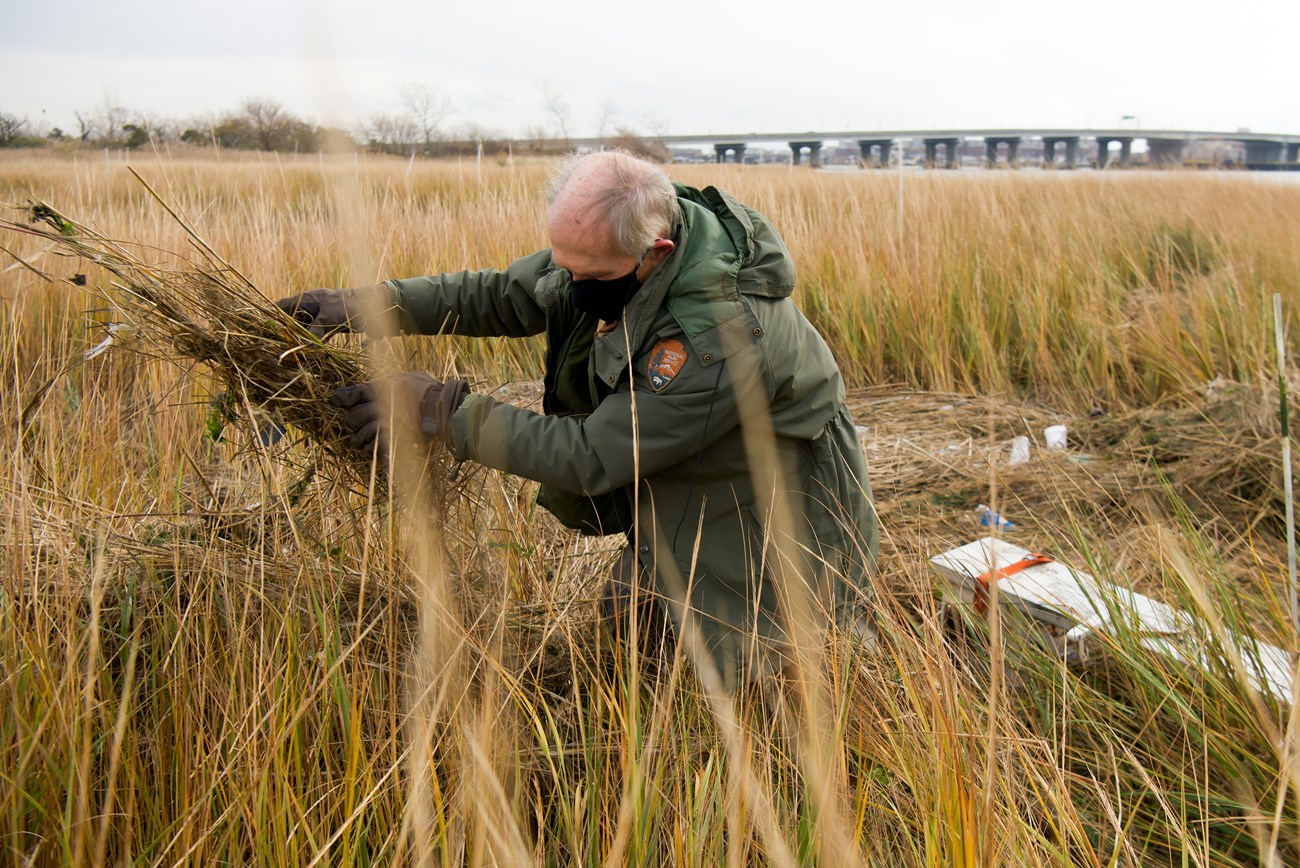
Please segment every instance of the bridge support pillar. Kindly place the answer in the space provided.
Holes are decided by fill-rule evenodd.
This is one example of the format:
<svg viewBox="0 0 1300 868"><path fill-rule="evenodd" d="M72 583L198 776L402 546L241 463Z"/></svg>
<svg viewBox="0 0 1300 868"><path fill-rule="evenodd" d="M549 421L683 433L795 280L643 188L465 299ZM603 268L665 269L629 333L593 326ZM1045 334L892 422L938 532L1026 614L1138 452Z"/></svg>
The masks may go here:
<svg viewBox="0 0 1300 868"><path fill-rule="evenodd" d="M873 165L883 168L890 165L890 157L893 144L893 139L879 139L875 140L859 140L858 144L860 148L863 165L869 166ZM878 148L879 158L873 157L873 152Z"/></svg>
<svg viewBox="0 0 1300 868"><path fill-rule="evenodd" d="M809 163L811 167L816 168L821 167L821 151L823 143L820 141L801 141L788 143L792 153L792 161L794 165L800 165L802 158L802 152L805 148L809 150Z"/></svg>
<svg viewBox="0 0 1300 868"><path fill-rule="evenodd" d="M1246 161L1248 165L1259 165L1277 163L1281 161L1283 154L1283 144L1278 142L1246 141Z"/></svg>
<svg viewBox="0 0 1300 868"><path fill-rule="evenodd" d="M1098 168L1105 168L1109 161L1109 145L1113 142L1119 142L1120 146L1119 165L1126 166L1130 163L1131 153L1132 137L1097 137L1098 154L1097 159Z"/></svg>
<svg viewBox="0 0 1300 868"><path fill-rule="evenodd" d="M746 146L744 143L718 143L714 145L715 153L715 162L719 163L723 163L727 162L727 156L728 152L734 153L734 162L739 164L743 163Z"/></svg>
<svg viewBox="0 0 1300 868"><path fill-rule="evenodd" d="M998 149L1003 144L1007 144L1007 165L1014 168L1018 162L1018 150L1021 139L1017 137L1005 137L1003 138L986 138L986 162L989 167L997 166L998 160Z"/></svg>
<svg viewBox="0 0 1300 868"><path fill-rule="evenodd" d="M1176 139L1156 139L1148 138L1147 141L1151 164L1165 166L1177 166L1182 164L1184 157L1184 141Z"/></svg>
<svg viewBox="0 0 1300 868"><path fill-rule="evenodd" d="M961 139L955 138L924 138L923 142L925 147L926 161L927 168L934 168L937 164L937 151L939 146L944 146L946 157L944 168L952 169L958 167L958 150Z"/></svg>
<svg viewBox="0 0 1300 868"><path fill-rule="evenodd" d="M1077 167L1079 137L1045 137L1043 141L1044 149L1043 166L1055 166L1056 145L1065 144L1065 160L1061 167L1067 169L1073 169Z"/></svg>
<svg viewBox="0 0 1300 868"><path fill-rule="evenodd" d="M1288 143L1285 147L1285 161L1288 163L1294 163L1300 160L1300 143Z"/></svg>

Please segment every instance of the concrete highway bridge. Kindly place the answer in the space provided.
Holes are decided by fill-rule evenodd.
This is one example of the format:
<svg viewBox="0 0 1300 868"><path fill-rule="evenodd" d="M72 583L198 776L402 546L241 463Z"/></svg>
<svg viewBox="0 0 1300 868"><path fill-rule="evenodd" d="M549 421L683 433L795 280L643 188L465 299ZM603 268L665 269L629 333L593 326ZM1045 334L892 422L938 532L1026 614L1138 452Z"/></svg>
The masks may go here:
<svg viewBox="0 0 1300 868"><path fill-rule="evenodd" d="M777 144L790 148L793 163L800 164L806 151L813 167L822 163L822 150L826 142L856 142L865 166L888 166L895 149L923 144L925 166L955 168L960 165L959 151L963 143L981 139L985 146L984 163L991 166L1000 164L1019 165L1021 145L1028 141L1041 142L1042 163L1069 169L1078 166L1081 141L1096 142L1098 169L1112 162L1127 166L1133 159L1133 142L1144 139L1149 163L1156 165L1183 165L1188 146L1198 142L1229 142L1244 146L1246 167L1266 169L1300 169L1300 134L1171 130L1107 129L976 129L800 132L661 136L665 146L713 146L716 162L743 162L746 147ZM598 140L573 142L577 145L598 145ZM1119 145L1112 153L1111 143Z"/></svg>

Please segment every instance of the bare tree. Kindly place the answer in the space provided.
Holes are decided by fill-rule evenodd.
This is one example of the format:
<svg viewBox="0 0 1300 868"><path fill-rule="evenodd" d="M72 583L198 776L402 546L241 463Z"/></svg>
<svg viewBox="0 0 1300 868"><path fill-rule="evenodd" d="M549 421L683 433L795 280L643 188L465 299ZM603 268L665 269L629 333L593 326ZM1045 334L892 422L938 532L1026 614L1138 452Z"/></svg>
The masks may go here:
<svg viewBox="0 0 1300 868"><path fill-rule="evenodd" d="M124 126L132 120L132 113L118 102L114 94L106 93L98 106L85 111L74 112L79 127L78 138L83 142L99 142L107 144L119 144L125 137Z"/></svg>
<svg viewBox="0 0 1300 868"><path fill-rule="evenodd" d="M208 140L222 148L304 152L313 152L319 149L327 135L331 140L350 141L350 136L344 131L324 130L300 119L289 112L279 103L265 99L252 99L244 102L238 112L230 113L218 118L206 131L200 126L192 126L182 134L181 140L196 144L206 144ZM200 124L208 123L200 118Z"/></svg>
<svg viewBox="0 0 1300 868"><path fill-rule="evenodd" d="M0 112L0 147L10 146L21 135L28 122L26 117L20 117L11 114Z"/></svg>
<svg viewBox="0 0 1300 868"><path fill-rule="evenodd" d="M418 130L422 139L425 153L430 153L439 137L438 129L451 111L451 101L437 86L418 82L409 82L398 86L398 93L408 113L410 120Z"/></svg>
<svg viewBox="0 0 1300 868"><path fill-rule="evenodd" d="M403 114L374 114L365 119L357 130L363 140L373 149L389 153L405 153L413 151L420 141L422 134L421 130L410 116Z"/></svg>
<svg viewBox="0 0 1300 868"><path fill-rule="evenodd" d="M558 126L560 136L566 143L570 138L568 126L569 108L561 93L548 82L543 80L537 85L546 107Z"/></svg>
<svg viewBox="0 0 1300 868"><path fill-rule="evenodd" d="M96 118L88 112L77 111L73 112L78 124L78 139L82 142L89 142L97 138L99 127Z"/></svg>
<svg viewBox="0 0 1300 868"><path fill-rule="evenodd" d="M645 128L647 137L657 139L661 138L667 134L669 123L667 119L661 116L647 113L642 118L641 122Z"/></svg>
<svg viewBox="0 0 1300 868"><path fill-rule="evenodd" d="M607 132L614 121L617 112L617 108L611 96L606 95L602 100L599 106L595 117L597 133L597 137L602 140L606 138Z"/></svg>
<svg viewBox="0 0 1300 868"><path fill-rule="evenodd" d="M551 131L545 124L533 124L524 127L519 134L519 142L522 147L533 153L544 152L547 148L547 142L552 139Z"/></svg>
<svg viewBox="0 0 1300 868"><path fill-rule="evenodd" d="M270 99L256 98L247 100L241 105L241 110L256 140L258 149L272 151L283 146L288 126L292 123L292 118L281 104Z"/></svg>
<svg viewBox="0 0 1300 868"><path fill-rule="evenodd" d="M128 138L134 138L137 144L141 144L140 137L144 138L144 143L160 144L166 141L179 138L178 124L175 120L153 113L138 113L128 124L124 124L123 131L129 134Z"/></svg>
<svg viewBox="0 0 1300 868"><path fill-rule="evenodd" d="M129 121L130 113L127 109L118 103L114 95L106 93L97 111L101 133L101 138L106 142L115 143L122 139L124 135L123 127Z"/></svg>

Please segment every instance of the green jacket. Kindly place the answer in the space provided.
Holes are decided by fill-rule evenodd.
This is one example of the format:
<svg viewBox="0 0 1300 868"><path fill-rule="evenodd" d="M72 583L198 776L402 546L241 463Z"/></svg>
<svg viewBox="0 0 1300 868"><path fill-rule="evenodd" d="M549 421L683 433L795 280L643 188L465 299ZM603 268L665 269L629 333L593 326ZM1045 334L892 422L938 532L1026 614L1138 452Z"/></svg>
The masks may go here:
<svg viewBox="0 0 1300 868"><path fill-rule="evenodd" d="M595 319L574 309L569 300L569 274L552 263L548 249L512 262L506 269L429 276L388 282L404 332L497 336L548 335L544 415L514 407L480 394L468 397L453 418L455 456L541 482L539 501L568 525L589 532L627 532L679 628L686 596L692 616L728 685L781 664L787 644L784 626L793 588L811 588L814 605L845 626L862 616L878 539L865 460L844 401L844 382L826 343L789 298L795 284L794 266L781 238L763 217L719 190L676 187L683 214L673 253L658 266L628 305L623 320L612 332L597 336Z"/></svg>

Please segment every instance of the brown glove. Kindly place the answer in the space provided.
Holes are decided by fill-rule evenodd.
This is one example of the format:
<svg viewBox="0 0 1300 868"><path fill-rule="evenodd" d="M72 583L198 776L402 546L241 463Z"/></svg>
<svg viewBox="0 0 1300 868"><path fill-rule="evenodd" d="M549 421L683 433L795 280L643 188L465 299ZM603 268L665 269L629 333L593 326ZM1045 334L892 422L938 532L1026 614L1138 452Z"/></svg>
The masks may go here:
<svg viewBox="0 0 1300 868"><path fill-rule="evenodd" d="M351 449L364 453L373 453L377 446L382 455L394 443L413 443L426 445L435 440L451 447L451 417L469 391L465 381L454 380L444 383L425 373L411 372L338 389L328 400L329 405L348 411L343 418L343 426L349 433L348 444Z"/></svg>
<svg viewBox="0 0 1300 868"><path fill-rule="evenodd" d="M388 313L392 306L387 283L349 289L317 289L277 300L275 304L315 336L324 339L336 334L355 332L371 332L373 326L384 332ZM375 316L381 311L386 315L382 318Z"/></svg>
<svg viewBox="0 0 1300 868"><path fill-rule="evenodd" d="M461 380L450 380L433 387L426 392L421 402L421 431L428 440L438 440L450 451L454 449L453 428L452 419L456 411L469 393L468 384Z"/></svg>

